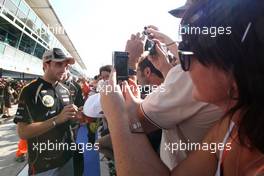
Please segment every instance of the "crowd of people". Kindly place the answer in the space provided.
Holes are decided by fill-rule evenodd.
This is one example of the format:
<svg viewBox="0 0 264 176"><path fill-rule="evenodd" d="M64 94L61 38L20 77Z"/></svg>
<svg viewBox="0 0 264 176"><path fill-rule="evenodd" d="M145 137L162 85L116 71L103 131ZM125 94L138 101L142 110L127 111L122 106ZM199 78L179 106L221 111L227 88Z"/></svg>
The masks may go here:
<svg viewBox="0 0 264 176"><path fill-rule="evenodd" d="M255 175L264 175L264 141L262 100L264 96L263 91L264 85L262 81L264 77L263 68L264 64L263 59L263 13L264 5L262 1L236 0L209 0L194 2L188 7L182 16L181 26L183 31L182 40L178 45L151 25L146 29L149 36L155 42L156 54L148 56L153 65L161 72L164 78L163 87L164 93L159 86L158 91L149 94L143 101L131 87L131 80L123 82L121 86L116 83L116 72L113 70L106 87L114 87L111 91L104 89L101 93L101 102L103 111L108 123L113 147L117 173L121 175L218 175ZM140 34L132 36L126 45L130 56L129 68L136 69L138 62L138 58L143 52ZM163 130L160 150L160 156L156 154L146 134L158 128ZM173 67L168 61L167 49L179 59L180 64ZM218 29L218 34L213 37L207 29ZM225 29L232 29L231 32L224 32ZM173 15L181 15L173 11Z"/></svg>
<svg viewBox="0 0 264 176"><path fill-rule="evenodd" d="M5 77L7 78L0 78L0 113L2 114L2 118L8 118L14 116L16 111L16 106L18 102L18 100L19 94L22 88L26 85L27 81L23 80L15 80L9 77Z"/></svg>
<svg viewBox="0 0 264 176"><path fill-rule="evenodd" d="M128 80L117 82L117 73L113 66L107 65L100 67L98 75L88 81L83 78L76 78L69 73L69 66L75 63L74 58L68 57L58 47L45 52L42 59L44 76L30 82L13 81L1 79L1 98L3 106L3 113L14 104L18 104L18 109L14 119L19 137L27 144L27 150L29 169L27 174L36 176L57 175L85 175L85 168L92 167L86 164L85 156L81 151L85 149L75 146L80 143L79 138L83 138L79 132L85 127L85 136L86 150L93 150L97 153L101 152L109 160L110 175L140 176L153 175L184 175L249 176L264 175L264 123L262 103L264 96L264 71L264 48L263 15L264 3L256 0L199 0L187 2L183 7L170 11L173 16L181 19L182 41L178 43L154 26L146 26L143 33L132 34L125 45L125 51L129 53L128 66ZM154 42L154 52L146 51L146 41ZM218 35L210 36L210 30L205 33L205 29L217 29ZM202 33L193 33L192 29L203 29ZM53 150L40 148L53 145ZM11 116L7 111L5 116ZM64 145L63 150L58 146Z"/></svg>

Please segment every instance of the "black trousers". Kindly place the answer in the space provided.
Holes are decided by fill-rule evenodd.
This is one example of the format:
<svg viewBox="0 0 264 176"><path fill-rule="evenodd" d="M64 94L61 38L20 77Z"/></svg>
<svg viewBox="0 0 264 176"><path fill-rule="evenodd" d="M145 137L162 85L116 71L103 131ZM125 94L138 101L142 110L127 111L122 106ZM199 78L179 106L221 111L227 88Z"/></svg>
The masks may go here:
<svg viewBox="0 0 264 176"><path fill-rule="evenodd" d="M84 168L84 164L83 153L79 153L79 151L75 151L73 155L73 160L74 172L74 176L82 176L83 174Z"/></svg>

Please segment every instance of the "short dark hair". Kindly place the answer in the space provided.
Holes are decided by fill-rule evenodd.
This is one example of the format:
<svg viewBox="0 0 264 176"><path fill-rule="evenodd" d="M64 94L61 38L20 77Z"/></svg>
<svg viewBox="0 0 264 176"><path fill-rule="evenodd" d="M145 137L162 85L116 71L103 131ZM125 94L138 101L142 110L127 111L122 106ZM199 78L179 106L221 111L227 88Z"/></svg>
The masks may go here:
<svg viewBox="0 0 264 176"><path fill-rule="evenodd" d="M161 72L155 68L153 64L146 58L148 57L143 58L139 63L138 66L141 72L143 72L145 68L148 68L146 67L150 68L151 72L158 76L158 77L163 78L163 76Z"/></svg>
<svg viewBox="0 0 264 176"><path fill-rule="evenodd" d="M99 75L95 75L93 79L96 80L101 76Z"/></svg>
<svg viewBox="0 0 264 176"><path fill-rule="evenodd" d="M100 67L99 72L101 76L101 72L105 71L110 73L112 69L112 66L110 65L107 65Z"/></svg>

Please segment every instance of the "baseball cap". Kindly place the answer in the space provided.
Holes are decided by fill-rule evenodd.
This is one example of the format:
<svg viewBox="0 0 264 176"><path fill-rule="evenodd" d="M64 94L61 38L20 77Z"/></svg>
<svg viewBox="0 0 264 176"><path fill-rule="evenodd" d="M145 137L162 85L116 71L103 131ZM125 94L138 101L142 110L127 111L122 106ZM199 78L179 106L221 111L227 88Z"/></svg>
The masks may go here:
<svg viewBox="0 0 264 176"><path fill-rule="evenodd" d="M190 8L191 5L198 2L200 0L187 0L185 4L182 6L175 9L169 11L170 14L177 18L182 18L186 10Z"/></svg>
<svg viewBox="0 0 264 176"><path fill-rule="evenodd" d="M100 94L99 93L89 96L85 103L83 107L83 111L84 115L85 115L92 118L104 118L103 113L100 101Z"/></svg>
<svg viewBox="0 0 264 176"><path fill-rule="evenodd" d="M66 56L60 48L54 48L50 50L48 50L44 53L42 59L43 57L43 63L47 62L48 61L62 62L68 60L69 62L69 64L74 64L75 62L74 58Z"/></svg>

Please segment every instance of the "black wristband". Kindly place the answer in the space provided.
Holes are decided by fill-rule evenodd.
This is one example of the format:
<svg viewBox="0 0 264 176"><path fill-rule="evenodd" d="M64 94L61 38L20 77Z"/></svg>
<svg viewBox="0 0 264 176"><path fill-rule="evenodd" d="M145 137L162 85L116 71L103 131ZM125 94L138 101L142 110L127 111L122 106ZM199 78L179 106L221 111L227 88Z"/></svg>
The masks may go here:
<svg viewBox="0 0 264 176"><path fill-rule="evenodd" d="M134 70L130 68L128 70L128 75L133 76L137 74L136 70Z"/></svg>

